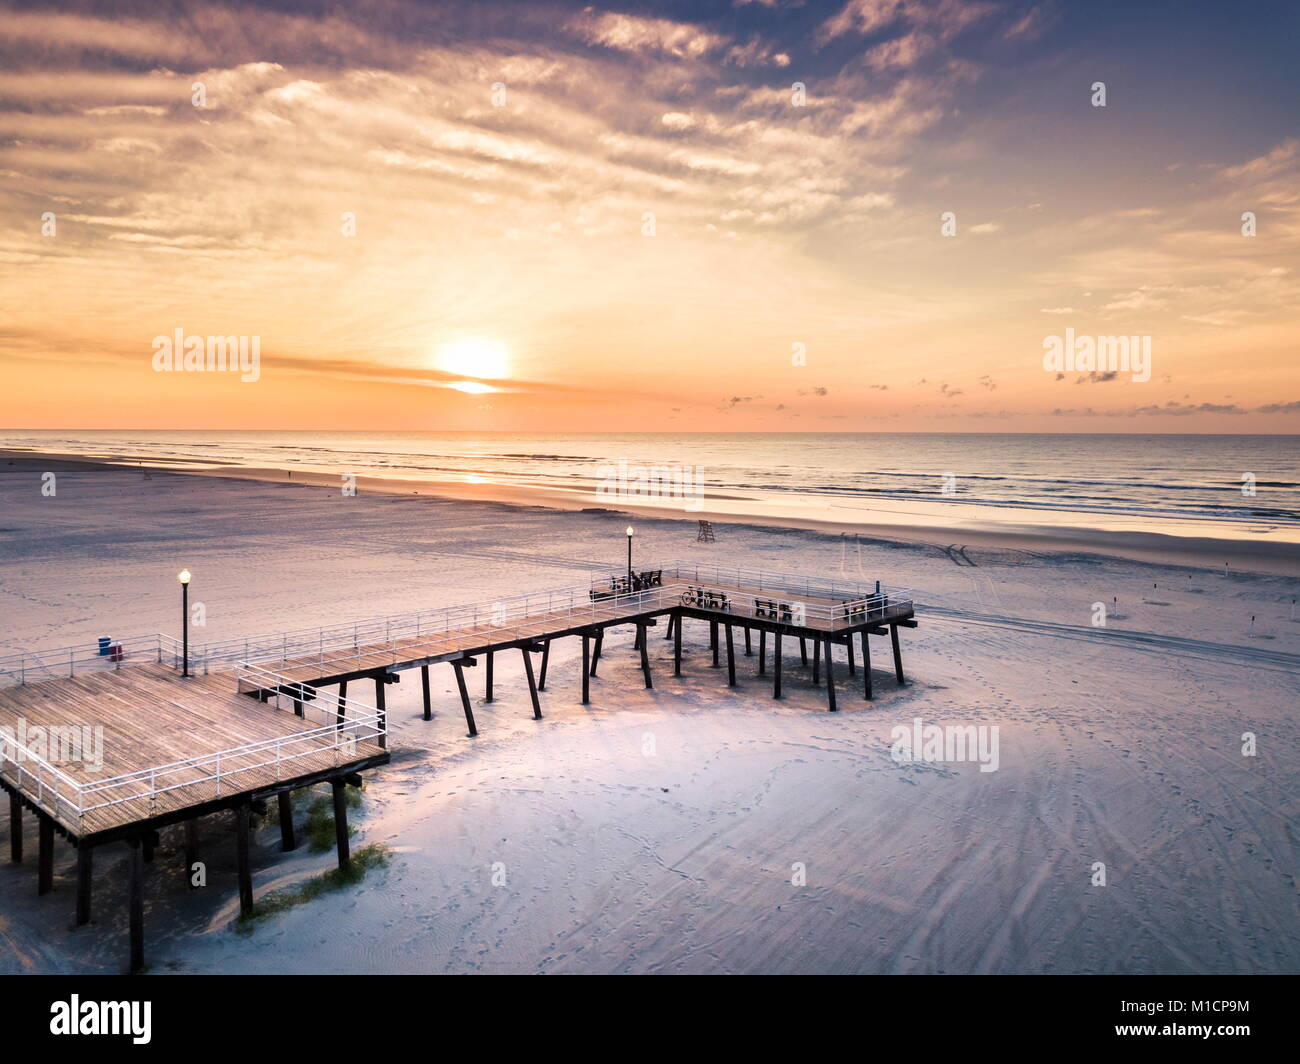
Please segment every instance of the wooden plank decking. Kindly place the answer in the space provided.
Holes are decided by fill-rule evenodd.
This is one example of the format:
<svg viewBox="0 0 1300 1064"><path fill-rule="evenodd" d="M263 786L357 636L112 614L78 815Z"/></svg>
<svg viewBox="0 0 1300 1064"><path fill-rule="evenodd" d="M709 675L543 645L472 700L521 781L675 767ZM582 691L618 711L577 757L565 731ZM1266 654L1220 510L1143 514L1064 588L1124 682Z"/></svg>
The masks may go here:
<svg viewBox="0 0 1300 1064"><path fill-rule="evenodd" d="M691 579L675 574L648 592L567 600L565 606L520 617L490 619L491 609L476 614L484 620L448 630L391 639L372 638L355 646L327 647L312 656L258 657L254 668L220 669L183 680L169 663L153 662L106 669L95 662L73 675L0 688L0 728L102 728L102 762L62 761L55 767L68 779L49 786L11 761L0 760L0 777L75 835L94 835L244 793L268 789L283 781L386 758L374 726L350 748L340 749L333 704L310 706L317 692L292 689L292 684L325 685L356 677L375 676L379 721L383 718L382 674L509 647L527 647L556 638L670 613L812 637L826 636L843 643L846 633L899 624L914 626L910 599L871 614L844 615L846 598L776 589L734 579ZM305 719L249 695L278 690L310 707ZM727 610L684 601L684 592L699 587L728 596ZM349 711L344 727L361 729L357 714ZM251 744L271 744L251 753L237 749ZM806 611L791 618L786 608L798 604ZM223 760L215 774L211 758L220 752ZM361 715L377 711L352 702ZM117 781L95 790L95 783Z"/></svg>
<svg viewBox="0 0 1300 1064"><path fill-rule="evenodd" d="M249 853L250 815L257 798L278 797L283 847L296 846L289 791L328 780L332 789L339 868L349 867L346 786L360 784L360 771L387 761L384 688L398 670L423 666L424 717L431 720L428 665L452 661L470 737L477 733L460 659L510 646L522 651L535 719L552 639L582 635L582 701L586 703L605 627L635 622L646 688L652 685L645 630L655 616L669 615L676 675L681 673L682 622L688 618L710 621L714 666L719 665L719 630L725 635L729 683L734 685L733 626L759 632L759 675L764 674L766 635L773 633L773 698L781 698L781 638L787 635L812 642L813 683L824 657L828 708L836 711L832 646L844 645L853 671L853 638L860 638L865 699L873 698L867 636L889 633L898 684L904 683L897 629L916 626L911 598L886 589L849 588L766 574L678 567L656 587L615 594L616 577L589 595L586 588L548 593L540 609L529 594L487 606L453 607L433 617L418 614L280 635L281 654L255 651L267 637L239 641L200 650L188 663L202 674L181 677L179 646L165 635L131 641L127 665L83 647L15 656L0 667L1 782L10 793L12 861L21 861L23 807L39 812L38 894L52 890L55 828L66 831L78 849L76 924L90 920L92 851L104 843L124 838L130 849L130 971L144 967L143 862L159 828L184 821L190 833L198 816L234 808L241 914L255 912ZM361 677L375 680L375 705L329 692L329 685ZM40 744L51 730L83 739L79 757ZM531 653L542 650L542 682L534 679ZM493 658L488 654L485 680L491 701ZM188 834L186 863L193 861L193 834ZM210 660L227 665L207 671ZM693 587L706 594L683 597Z"/></svg>
<svg viewBox="0 0 1300 1064"><path fill-rule="evenodd" d="M726 593L731 601L730 612L705 611L720 622L761 624L763 619L754 615L755 600L804 603L811 613L802 624L788 627L823 633L842 629L831 624L830 618L817 615L820 609L832 614L844 600L779 590L769 591L736 582L711 580L698 582L676 578L665 579L652 598L639 600L633 596L592 601L589 609L563 609L535 614L505 628L487 622L423 636L365 642L355 647L327 648L318 655L261 659L267 667L297 683L325 682L382 670L392 671L449 660L490 649L511 646L523 640L551 638L563 633L627 622L653 613L663 613L682 605L682 595L691 587L700 586ZM911 602L872 618L875 624L912 616Z"/></svg>
<svg viewBox="0 0 1300 1064"><path fill-rule="evenodd" d="M157 782L167 789L150 797L149 779L128 781L93 795L92 803L114 802L75 818L67 804L42 794L8 762L0 776L45 810L73 835L92 835L238 793L273 787L280 780L312 774L386 755L374 742L360 741L343 757L338 749L316 749L328 743L297 737L321 728L321 724L237 693L231 671L183 679L165 664L143 664L0 689L0 726L12 729L102 727L102 763L62 762L56 768L76 783L85 784L195 759L251 744L282 741L287 756L281 764L259 765L269 753L236 755L222 764L220 785L206 770L182 769Z"/></svg>

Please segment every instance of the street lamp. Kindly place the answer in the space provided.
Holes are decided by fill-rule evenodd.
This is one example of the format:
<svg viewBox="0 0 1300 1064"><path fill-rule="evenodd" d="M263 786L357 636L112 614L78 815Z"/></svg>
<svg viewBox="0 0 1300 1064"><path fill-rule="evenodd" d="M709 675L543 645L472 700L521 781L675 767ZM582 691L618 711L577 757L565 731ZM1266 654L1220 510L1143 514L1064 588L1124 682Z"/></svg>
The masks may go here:
<svg viewBox="0 0 1300 1064"><path fill-rule="evenodd" d="M632 544L634 533L633 527L629 525L626 529L627 543L627 565L628 591L631 592L633 586L632 581Z"/></svg>
<svg viewBox="0 0 1300 1064"><path fill-rule="evenodd" d="M188 665L188 630L189 626L188 617L188 589L191 578L191 572L187 569L183 569L177 576L182 588L183 628L183 667L182 678L189 678Z"/></svg>

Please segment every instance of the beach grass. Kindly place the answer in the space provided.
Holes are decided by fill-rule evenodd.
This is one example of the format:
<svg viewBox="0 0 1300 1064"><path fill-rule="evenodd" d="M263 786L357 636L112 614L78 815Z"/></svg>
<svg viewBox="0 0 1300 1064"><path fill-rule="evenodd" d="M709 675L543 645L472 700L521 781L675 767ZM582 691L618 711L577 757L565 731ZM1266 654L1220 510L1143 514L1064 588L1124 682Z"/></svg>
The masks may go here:
<svg viewBox="0 0 1300 1064"><path fill-rule="evenodd" d="M289 889L274 892L257 900L251 914L239 916L235 924L236 931L249 935L258 924L297 906L310 902L326 894L359 883L371 869L388 867L390 859L389 849L380 843L371 843L353 853L346 868L334 868Z"/></svg>

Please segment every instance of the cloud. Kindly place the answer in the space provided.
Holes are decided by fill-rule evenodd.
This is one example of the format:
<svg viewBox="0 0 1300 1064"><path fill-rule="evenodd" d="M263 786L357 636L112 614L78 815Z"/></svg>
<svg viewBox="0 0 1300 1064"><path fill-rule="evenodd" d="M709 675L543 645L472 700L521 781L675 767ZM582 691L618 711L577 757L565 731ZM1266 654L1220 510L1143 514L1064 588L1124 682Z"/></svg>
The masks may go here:
<svg viewBox="0 0 1300 1064"><path fill-rule="evenodd" d="M1165 307L1167 301L1166 297L1157 290L1146 286L1142 287L1123 295L1104 305L1103 310L1147 310Z"/></svg>
<svg viewBox="0 0 1300 1064"><path fill-rule="evenodd" d="M1049 412L1051 416L1125 418L1149 417L1183 417L1202 414L1223 415L1243 415L1249 412L1236 404L1222 404L1205 402L1197 404L1186 404L1171 400L1162 405L1151 404L1111 410L1098 410L1092 407L1078 408L1056 408Z"/></svg>
<svg viewBox="0 0 1300 1064"><path fill-rule="evenodd" d="M1248 156L1224 154L1225 138L1161 139L1165 154L1184 151L1178 171L1112 146L1082 187L1073 145L1009 130L1013 121L1061 117L1037 99L1051 76L1026 67L1026 81L990 78L969 92L984 62L997 62L1044 25L1036 7L899 0L812 5L761 3L800 11L690 9L689 19L524 5L436 6L390 0L335 7L326 17L179 0L161 17L133 5L118 18L42 12L24 3L0 49L0 246L9 315L61 342L43 307L58 292L61 317L109 341L178 324L154 321L167 306L264 335L269 353L319 352L324 362L372 360L389 379L417 368L447 330L504 338L519 355L522 380L625 380L643 373L665 394L681 373L698 374L715 393L786 389L747 359L793 319L825 332L821 411L855 410L882 374L862 373L863 338L934 382L944 400L997 388L1028 404L1054 386L1050 373L1019 377L1006 352L1021 350L1035 313L1135 315L1179 366L1179 386L1206 395L1225 364L1241 372L1243 409L1284 393L1300 278L1300 140L1254 140ZM964 189L973 234L1000 235L962 251L937 241L934 202L938 189ZM1245 208L1259 211L1260 238L1244 239L1236 221ZM44 210L58 212L58 239L41 239L37 222ZM904 410L917 393L902 380L890 392ZM341 213L356 212L357 237L340 236ZM924 410L955 409L925 386ZM807 82L807 106L793 105L790 81ZM207 86L208 107L190 105L193 81ZM1150 182L1118 184L1139 162ZM644 214L655 215L657 236L641 237ZM757 400L734 419L771 413ZM1009 188L997 174L1034 175Z"/></svg>
<svg viewBox="0 0 1300 1064"><path fill-rule="evenodd" d="M1290 170L1300 157L1300 138L1287 138L1268 152L1238 165L1221 168L1219 172L1222 177L1231 180L1238 180L1243 178L1256 179L1263 177L1271 177Z"/></svg>
<svg viewBox="0 0 1300 1064"><path fill-rule="evenodd" d="M891 28L908 28L933 41L948 41L997 11L996 5L975 0L850 0L840 11L826 20L818 30L817 39L823 43L848 34L869 36ZM932 48L913 45L915 58L926 53Z"/></svg>
<svg viewBox="0 0 1300 1064"><path fill-rule="evenodd" d="M655 53L681 59L699 59L724 47L728 42L724 36L706 31L695 25L658 18L650 18L618 13L597 13L590 7L570 21L571 28L586 42L621 51L636 53Z"/></svg>

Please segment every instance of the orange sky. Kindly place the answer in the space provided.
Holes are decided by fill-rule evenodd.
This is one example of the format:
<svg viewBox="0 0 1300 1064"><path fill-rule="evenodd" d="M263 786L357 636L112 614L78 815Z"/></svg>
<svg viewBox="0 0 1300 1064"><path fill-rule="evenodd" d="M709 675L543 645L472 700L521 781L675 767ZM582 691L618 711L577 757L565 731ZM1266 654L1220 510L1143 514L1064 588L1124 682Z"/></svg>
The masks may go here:
<svg viewBox="0 0 1300 1064"><path fill-rule="evenodd" d="M774 2L702 6L699 22L561 5L470 15L367 4L328 17L195 4L185 19L110 18L93 10L10 14L0 90L0 306L1 424L13 428L218 428L1300 432L1297 344L1300 143L1259 109L1268 81L1248 90L1211 65L1194 76L1224 82L1215 113L1197 112L1177 85L1137 90L1142 58L1080 45L1052 7L863 0L797 11ZM1065 332L1151 336L1152 379L1044 370L1043 339ZM154 370L152 339L178 330L259 337L260 378ZM464 342L508 353L507 375L486 395L456 390L438 355ZM1141 42L1148 62L1185 69L1185 56ZM1091 106L1088 86L1106 76L1112 97L1104 109ZM1257 212L1258 235L1241 234L1245 210ZM957 235L940 232L951 210Z"/></svg>

